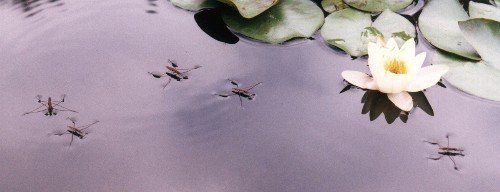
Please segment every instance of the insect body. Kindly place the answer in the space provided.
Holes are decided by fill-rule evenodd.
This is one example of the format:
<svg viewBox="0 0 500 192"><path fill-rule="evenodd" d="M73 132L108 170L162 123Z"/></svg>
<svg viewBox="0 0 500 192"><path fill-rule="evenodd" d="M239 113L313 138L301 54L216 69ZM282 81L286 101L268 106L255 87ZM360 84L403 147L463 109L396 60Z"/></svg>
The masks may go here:
<svg viewBox="0 0 500 192"><path fill-rule="evenodd" d="M76 126L76 119L74 118L68 118L72 123L72 125L68 125L67 128L68 129L64 132L58 133L54 133L54 135L63 136L61 135L71 134L71 136L70 147L72 143L74 138L74 137L78 137L80 139L84 139L84 137L90 132L86 132L86 128L87 129L91 126L99 122L97 120L90 124L89 124L82 126Z"/></svg>
<svg viewBox="0 0 500 192"><path fill-rule="evenodd" d="M197 69L201 67L202 66L195 66L192 68L185 69L179 68L175 61L169 60L168 61L171 66L164 66L168 69L167 70L166 72L149 72L153 77L157 78L161 78L165 76L168 76L169 78L167 82L163 85L164 88L170 83L172 79L179 81L184 80L189 78L188 75L189 72L195 69Z"/></svg>
<svg viewBox="0 0 500 192"><path fill-rule="evenodd" d="M242 105L242 98L245 98L249 100L253 100L256 94L249 91L258 85L262 83L262 82L257 83L247 88L241 88L238 83L232 80L230 80L231 84L235 85L237 87L233 87L231 90L231 93L227 94L216 94L219 96L224 97L228 97L234 95L238 95L240 102L241 107Z"/></svg>
<svg viewBox="0 0 500 192"><path fill-rule="evenodd" d="M440 160L442 157L447 156L453 162L454 168L455 170L459 170L454 159L454 157L458 156L461 157L465 156L463 153L464 150L460 148L450 147L449 142L449 135L446 135L447 141L447 146L442 146L437 142L423 141L432 145L436 145L440 148L437 149L439 150L438 152L439 156L435 157L428 157L428 159L435 160Z"/></svg>
<svg viewBox="0 0 500 192"><path fill-rule="evenodd" d="M37 95L36 97L38 101L37 102L41 104L40 106L31 111L25 113L22 115L25 115L33 113L43 112L47 116L58 115L56 114L60 111L68 111L77 113L77 111L72 110L65 107L61 105L65 100L66 95L62 94L64 95L61 95L61 100L54 100L50 97L45 101L41 100L42 96L41 95Z"/></svg>

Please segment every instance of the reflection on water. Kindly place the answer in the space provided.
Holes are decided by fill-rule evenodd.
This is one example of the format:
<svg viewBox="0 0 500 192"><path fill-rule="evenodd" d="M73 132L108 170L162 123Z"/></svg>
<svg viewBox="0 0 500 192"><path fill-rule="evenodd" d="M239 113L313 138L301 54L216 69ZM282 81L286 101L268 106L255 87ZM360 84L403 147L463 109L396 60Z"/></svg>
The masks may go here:
<svg viewBox="0 0 500 192"><path fill-rule="evenodd" d="M362 110L362 114L366 114L369 113L370 120L372 121L376 119L383 113L388 124L392 124L399 116L402 121L406 123L408 117L408 113L404 112L393 104L388 98L386 94L378 91L372 90L367 90L362 98L362 103L364 103Z"/></svg>
<svg viewBox="0 0 500 192"><path fill-rule="evenodd" d="M390 126L382 117L370 122L360 114L360 92L350 91L337 94L343 88L341 70L366 70L366 58L351 59L345 54L332 50L320 40L310 41L306 40L292 46L273 46L247 41L232 45L215 41L199 28L191 13L159 1L154 9L143 0L96 0L64 1L65 12L47 8L48 1L39 0L43 4L29 11L45 8L43 12L26 20L26 14L10 2L0 6L0 15L8 16L9 20L1 20L0 37L0 83L2 112L0 116L0 191L232 191L298 191L363 191L494 191L499 188L500 172L498 142L500 138L500 106L470 97L452 88L426 91L425 96L431 101L435 117L430 118L423 109L412 111L410 120L405 124L395 120ZM39 113L25 116L19 115L38 104L32 96L39 93L48 96L58 93L67 93L69 101L63 103L65 107L78 110L81 121L74 124L64 118L75 114L69 112L48 118ZM457 160L461 172L452 171L449 161L429 161L428 155L441 152L421 142L423 137L445 146L442 136L448 132L456 134L449 147L466 147L469 154ZM170 57L180 61L179 68L204 67L165 92L146 71L157 69L165 82L167 69L162 66ZM259 98L245 104L242 111L235 94L230 100L223 100L213 94L226 90L230 95L235 86L226 80L236 77L244 90L260 81L266 84L247 91L245 95L257 94ZM80 130L95 118L101 121L80 132L69 129L68 125ZM432 52L421 40L417 52ZM146 7L161 13L154 16L145 13ZM61 130L62 137L50 136L56 128ZM71 136L75 137L70 150ZM77 139L90 131L90 135Z"/></svg>
<svg viewBox="0 0 500 192"><path fill-rule="evenodd" d="M61 0L12 0L11 3L15 6L19 7L22 11L26 13L25 17L28 18L36 15L48 8L63 6L65 1Z"/></svg>
<svg viewBox="0 0 500 192"><path fill-rule="evenodd" d="M203 9L194 15L194 18L199 27L207 34L216 40L230 44L234 44L238 42L239 38L232 32L228 28L222 18L221 12L221 8L212 8L214 9L206 8L208 9Z"/></svg>
<svg viewBox="0 0 500 192"><path fill-rule="evenodd" d="M495 0L460 0L458 1L462 4L463 8L467 11L465 12L469 12L469 3L470 1L486 4L491 5L495 5Z"/></svg>
<svg viewBox="0 0 500 192"><path fill-rule="evenodd" d="M399 117L402 122L406 123L411 112L404 111L399 108L392 102L391 102L386 94L376 90L364 90L365 92L361 99L361 103L364 103L361 114L368 114L369 112L370 121L373 121L379 117L383 113L387 122L387 123L391 124ZM434 116L434 112L428 100L423 91L418 92L409 92L413 100L414 108L419 107L430 116ZM349 83L339 92L342 93L354 88L360 89L359 88Z"/></svg>
<svg viewBox="0 0 500 192"><path fill-rule="evenodd" d="M150 9L148 9L147 8L146 13L153 14L157 14L158 12L156 10L158 6L157 3L158 0L147 0L148 4L150 7Z"/></svg>

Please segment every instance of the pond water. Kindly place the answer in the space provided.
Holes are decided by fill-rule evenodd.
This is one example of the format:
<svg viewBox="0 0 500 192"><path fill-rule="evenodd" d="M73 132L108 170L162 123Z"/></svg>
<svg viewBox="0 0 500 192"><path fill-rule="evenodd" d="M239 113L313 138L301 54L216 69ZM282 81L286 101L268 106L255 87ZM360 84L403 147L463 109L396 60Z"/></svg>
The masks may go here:
<svg viewBox="0 0 500 192"><path fill-rule="evenodd" d="M463 93L449 85L446 89L436 86L425 92L436 116L430 116L420 109L413 110L407 123L397 120L389 125L382 116L372 122L367 115L361 115L363 90L354 89L338 94L345 85L340 74L344 70L367 71L366 58L351 59L347 54L328 47L318 34L314 40L300 40L284 45L267 45L244 39L233 45L218 42L207 35L197 26L192 13L175 7L167 1L123 0L96 0L74 1L61 0L17 1L0 0L0 107L0 191L386 191L500 191L500 117L500 104L483 100ZM203 66L192 71L188 80L172 82L163 90L167 78L155 79L147 72L164 70L168 59L176 60L180 67ZM54 116L45 116L41 113L22 115L38 106L36 94L58 98L62 94L68 94L62 105L79 113L61 112ZM465 157L454 157L459 171L454 170L452 161L446 157L436 161L426 158L437 154L438 148L423 141L436 141L446 146L446 134L450 134L450 146L464 148ZM101 121L89 128L90 134L82 140L76 138L70 147L71 136L50 135L55 131L63 131L72 123L64 118L74 116L79 119L77 126L97 120ZM247 86L260 82L264 82L251 90L257 95L254 100L243 100L243 108L237 96L222 98L214 94L232 89L229 78ZM428 51L426 65L430 64L432 48L420 37L417 52Z"/></svg>

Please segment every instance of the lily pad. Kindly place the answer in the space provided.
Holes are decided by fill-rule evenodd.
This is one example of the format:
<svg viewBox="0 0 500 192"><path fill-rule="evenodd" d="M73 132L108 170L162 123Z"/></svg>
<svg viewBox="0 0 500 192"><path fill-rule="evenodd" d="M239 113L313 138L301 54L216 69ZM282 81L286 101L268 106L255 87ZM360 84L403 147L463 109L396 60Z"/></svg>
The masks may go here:
<svg viewBox="0 0 500 192"><path fill-rule="evenodd" d="M477 49L483 60L476 62L463 59L453 55L440 52L436 54L433 60L433 64L445 64L449 66L450 70L444 77L449 83L461 90L470 94L487 99L496 101L500 101L500 57L498 54L500 51L500 22L486 19L472 19L467 21L459 22L460 28L462 29L466 39Z"/></svg>
<svg viewBox="0 0 500 192"><path fill-rule="evenodd" d="M416 37L416 32L415 27L410 21L396 13L389 10L387 10L381 13L378 18L373 22L372 26L378 29L382 33L383 37L387 39L391 37L395 39L400 48L406 40Z"/></svg>
<svg viewBox="0 0 500 192"><path fill-rule="evenodd" d="M213 8L217 6L218 2L217 2L213 0L171 0L172 4L173 4L181 8L191 11L198 11L205 8Z"/></svg>
<svg viewBox="0 0 500 192"><path fill-rule="evenodd" d="M500 21L500 10L499 8L494 6L481 3L478 3L471 1L469 3L469 14L471 18L484 18Z"/></svg>
<svg viewBox="0 0 500 192"><path fill-rule="evenodd" d="M458 21L468 20L470 18L457 0L431 0L423 9L418 21L420 30L425 38L433 45L440 49L474 60L481 60L475 49L466 41L458 25Z"/></svg>
<svg viewBox="0 0 500 192"><path fill-rule="evenodd" d="M370 27L372 22L370 14L359 11L349 8L334 12L325 18L325 23L320 31L322 36L328 44L335 46L343 50L352 56L362 56L367 54L367 46L365 42L364 43L360 35L367 30L364 28Z"/></svg>
<svg viewBox="0 0 500 192"><path fill-rule="evenodd" d="M466 21L459 22L460 29L464 35L466 40L475 48L486 64L496 68L496 69L500 70L500 22L492 20L479 18L481 19L473 19Z"/></svg>
<svg viewBox="0 0 500 192"><path fill-rule="evenodd" d="M226 24L234 31L257 40L273 44L282 43L293 38L300 37L311 37L321 26L324 22L324 16L322 11L314 2L307 0L282 0L276 5L256 17L249 19L243 17L237 12L235 10L227 9L223 11L223 18Z"/></svg>
<svg viewBox="0 0 500 192"><path fill-rule="evenodd" d="M370 14L349 8L331 13L325 20L325 24L321 30L321 34L327 43L343 50L350 55L355 57L362 56L367 54L367 46L368 42L376 42L377 36L388 38L395 37L393 38L404 40L408 38L412 38L416 36L415 29L413 25L404 17L389 10L384 11L377 19L376 21L372 23Z"/></svg>
<svg viewBox="0 0 500 192"><path fill-rule="evenodd" d="M344 0L345 3L357 9L370 12L380 12L389 9L393 11L397 11L405 8L410 5L413 1L414 0Z"/></svg>
<svg viewBox="0 0 500 192"><path fill-rule="evenodd" d="M252 18L260 14L268 9L277 3L278 3L278 0L219 0L219 1L236 7L241 15L246 18Z"/></svg>
<svg viewBox="0 0 500 192"><path fill-rule="evenodd" d="M320 2L324 10L329 13L332 13L336 11L344 9L349 7L348 5L343 2L343 0L324 0Z"/></svg>

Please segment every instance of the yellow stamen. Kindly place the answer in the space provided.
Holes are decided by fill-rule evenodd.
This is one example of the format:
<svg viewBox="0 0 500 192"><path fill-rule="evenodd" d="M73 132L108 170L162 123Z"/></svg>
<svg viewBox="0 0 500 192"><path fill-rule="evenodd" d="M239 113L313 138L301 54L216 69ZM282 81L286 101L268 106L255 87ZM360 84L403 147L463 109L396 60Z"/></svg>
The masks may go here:
<svg viewBox="0 0 500 192"><path fill-rule="evenodd" d="M396 59L390 59L385 62L384 69L387 71L391 72L395 74L406 74L407 72L406 66L404 61L403 61Z"/></svg>

